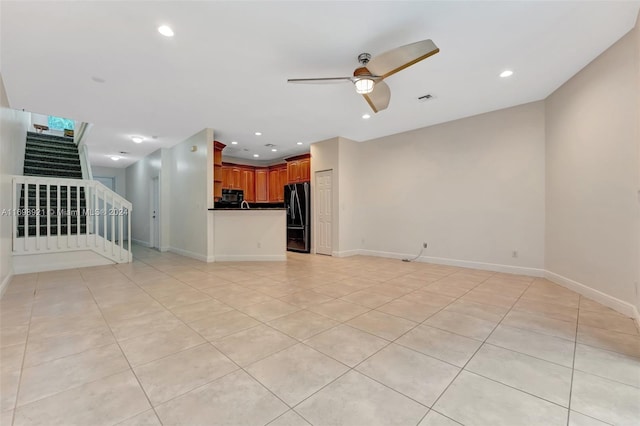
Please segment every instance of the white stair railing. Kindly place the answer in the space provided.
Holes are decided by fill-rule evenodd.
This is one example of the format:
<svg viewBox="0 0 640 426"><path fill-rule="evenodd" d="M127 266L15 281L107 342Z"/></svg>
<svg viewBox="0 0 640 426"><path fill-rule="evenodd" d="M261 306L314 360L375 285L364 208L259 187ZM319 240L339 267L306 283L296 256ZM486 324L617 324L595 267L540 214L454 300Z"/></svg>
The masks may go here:
<svg viewBox="0 0 640 426"><path fill-rule="evenodd" d="M18 255L84 250L91 250L118 263L132 262L131 239L131 218L132 204L97 181L87 180L20 176L14 176L12 180L13 226L13 254Z"/></svg>

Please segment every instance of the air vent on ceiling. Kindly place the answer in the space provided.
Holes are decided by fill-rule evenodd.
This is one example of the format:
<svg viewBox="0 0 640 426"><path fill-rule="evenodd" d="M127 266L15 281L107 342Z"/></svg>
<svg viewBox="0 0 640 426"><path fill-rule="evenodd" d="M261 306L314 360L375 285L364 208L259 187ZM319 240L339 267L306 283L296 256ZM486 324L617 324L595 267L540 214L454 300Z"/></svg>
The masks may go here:
<svg viewBox="0 0 640 426"><path fill-rule="evenodd" d="M123 151L118 152L123 155L125 155L129 154L129 152Z"/></svg>
<svg viewBox="0 0 640 426"><path fill-rule="evenodd" d="M418 97L418 101L420 102L424 102L430 100L434 98L433 95L429 94L428 94Z"/></svg>

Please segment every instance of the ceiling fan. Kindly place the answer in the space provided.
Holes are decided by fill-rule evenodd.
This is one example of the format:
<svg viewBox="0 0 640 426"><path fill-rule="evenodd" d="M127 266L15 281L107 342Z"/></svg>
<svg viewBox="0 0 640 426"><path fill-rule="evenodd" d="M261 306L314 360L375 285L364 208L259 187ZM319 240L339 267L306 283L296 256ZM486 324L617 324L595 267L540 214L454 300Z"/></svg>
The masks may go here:
<svg viewBox="0 0 640 426"><path fill-rule="evenodd" d="M390 99L391 93L388 85L382 80L414 64L439 52L439 48L429 39L427 39L396 48L372 58L369 53L362 53L358 56L358 60L362 66L356 69L351 77L308 78L300 79L288 79L288 83L307 83L312 84L354 82L356 92L362 95L375 113L387 109Z"/></svg>

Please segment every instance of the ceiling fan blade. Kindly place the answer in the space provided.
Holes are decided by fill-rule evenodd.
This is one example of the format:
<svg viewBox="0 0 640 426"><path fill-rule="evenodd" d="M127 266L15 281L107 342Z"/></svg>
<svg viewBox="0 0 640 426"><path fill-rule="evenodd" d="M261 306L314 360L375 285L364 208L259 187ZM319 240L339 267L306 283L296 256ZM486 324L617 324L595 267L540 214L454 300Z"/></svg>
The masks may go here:
<svg viewBox="0 0 640 426"><path fill-rule="evenodd" d="M330 84L348 82L352 82L352 77L334 77L332 78L316 78L294 79L288 79L287 82L290 83L313 84Z"/></svg>
<svg viewBox="0 0 640 426"><path fill-rule="evenodd" d="M366 66L375 75L382 76L382 78L388 77L414 64L439 52L439 48L429 39L396 48L376 56L369 61Z"/></svg>
<svg viewBox="0 0 640 426"><path fill-rule="evenodd" d="M376 83L372 92L368 94L364 94L363 96L369 105L375 113L383 110L387 108L390 100L391 94L389 86L383 81L380 81Z"/></svg>

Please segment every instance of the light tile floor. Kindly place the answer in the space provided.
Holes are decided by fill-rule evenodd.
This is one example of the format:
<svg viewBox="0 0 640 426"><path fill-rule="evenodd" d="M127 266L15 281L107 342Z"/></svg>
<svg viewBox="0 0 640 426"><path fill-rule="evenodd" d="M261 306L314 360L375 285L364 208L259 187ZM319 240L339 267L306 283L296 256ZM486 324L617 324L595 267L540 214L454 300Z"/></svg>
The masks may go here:
<svg viewBox="0 0 640 426"><path fill-rule="evenodd" d="M544 279L369 257L337 258L289 253L287 263L204 263L135 246L135 261L131 264L15 276L0 303L0 425L268 425L423 426L450 425L640 425L640 337L634 321Z"/></svg>

